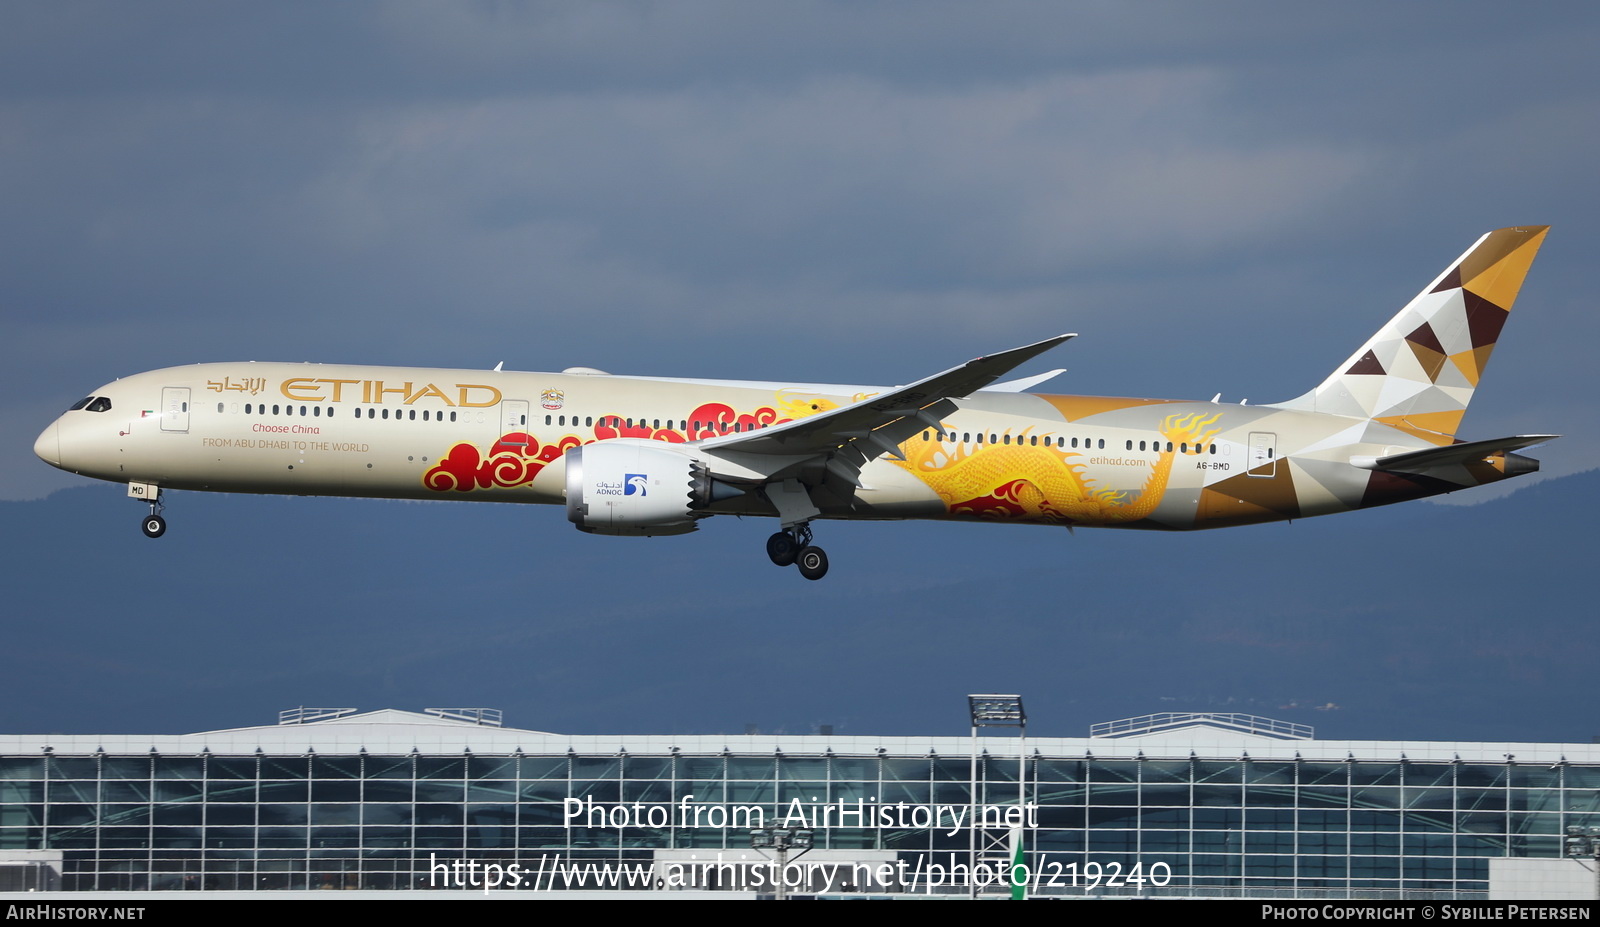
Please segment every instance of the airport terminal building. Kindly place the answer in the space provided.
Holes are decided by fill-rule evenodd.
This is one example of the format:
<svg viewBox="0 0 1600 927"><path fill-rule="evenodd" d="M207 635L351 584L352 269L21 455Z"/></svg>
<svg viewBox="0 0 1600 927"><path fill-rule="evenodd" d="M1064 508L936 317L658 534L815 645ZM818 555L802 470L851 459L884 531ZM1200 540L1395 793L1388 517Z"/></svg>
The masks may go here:
<svg viewBox="0 0 1600 927"><path fill-rule="evenodd" d="M1098 725L1084 738L1038 738L984 725L973 737L881 737L854 735L575 736L508 728L492 710L372 711L302 709L284 713L277 724L184 735L0 735L0 891L415 889L478 888L492 875L496 890L763 888L759 869L777 851L751 842L797 841L788 858L810 867L794 888L829 893L1010 893L990 872L1024 873L1030 897L1169 896L1482 899L1489 896L1491 860L1560 860L1568 826L1600 826L1600 745L1323 741L1306 727L1236 714L1163 714Z"/></svg>

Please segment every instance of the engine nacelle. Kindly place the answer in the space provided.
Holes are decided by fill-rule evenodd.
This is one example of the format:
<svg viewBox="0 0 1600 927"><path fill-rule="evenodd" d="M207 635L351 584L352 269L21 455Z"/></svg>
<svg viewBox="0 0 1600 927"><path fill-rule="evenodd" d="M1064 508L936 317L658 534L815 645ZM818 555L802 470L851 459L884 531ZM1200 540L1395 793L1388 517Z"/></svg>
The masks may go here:
<svg viewBox="0 0 1600 927"><path fill-rule="evenodd" d="M568 449L565 454L567 518L584 532L611 535L653 536L681 534L697 530L697 510L718 498L724 498L730 488L713 482L704 463L661 443L637 439L616 439Z"/></svg>

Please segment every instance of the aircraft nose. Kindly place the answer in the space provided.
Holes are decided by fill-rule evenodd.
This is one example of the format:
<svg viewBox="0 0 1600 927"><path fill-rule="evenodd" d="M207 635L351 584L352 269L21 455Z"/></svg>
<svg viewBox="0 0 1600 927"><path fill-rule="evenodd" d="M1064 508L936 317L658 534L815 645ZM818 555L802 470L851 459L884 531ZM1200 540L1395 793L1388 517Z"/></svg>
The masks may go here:
<svg viewBox="0 0 1600 927"><path fill-rule="evenodd" d="M39 436L34 445L34 451L37 456L53 466L60 467L60 453L59 420L52 422Z"/></svg>

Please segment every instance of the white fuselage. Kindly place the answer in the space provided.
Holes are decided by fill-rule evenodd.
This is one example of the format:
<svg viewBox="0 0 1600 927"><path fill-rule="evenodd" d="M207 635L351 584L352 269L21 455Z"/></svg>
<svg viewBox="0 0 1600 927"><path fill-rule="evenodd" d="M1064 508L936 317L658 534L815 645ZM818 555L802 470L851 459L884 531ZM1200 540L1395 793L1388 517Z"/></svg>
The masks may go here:
<svg viewBox="0 0 1600 927"><path fill-rule="evenodd" d="M561 504L564 498L564 452L571 447L625 436L681 445L764 429L876 395L875 387L625 377L612 375L268 363L222 363L163 369L125 378L94 391L110 408L68 411L40 437L35 450L57 467L95 478L181 490ZM853 487L825 477L809 480L820 517L990 519L1062 524L1182 529L1307 516L1362 506L1371 473L1349 466L1350 458L1427 445L1391 428L1340 416L1211 403L979 392L957 401L957 410L898 446L904 461L880 455L866 463ZM759 492L717 502L703 513L776 514ZM1288 472L1296 464L1319 468L1320 494L1295 493ZM722 469L739 474L736 453ZM1429 494L1414 489L1387 501Z"/></svg>

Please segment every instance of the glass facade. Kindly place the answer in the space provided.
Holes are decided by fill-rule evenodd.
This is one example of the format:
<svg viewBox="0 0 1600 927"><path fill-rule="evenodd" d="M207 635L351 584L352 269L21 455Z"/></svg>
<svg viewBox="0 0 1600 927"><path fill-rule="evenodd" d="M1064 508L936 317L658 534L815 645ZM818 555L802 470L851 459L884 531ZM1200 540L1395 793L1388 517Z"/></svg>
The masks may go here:
<svg viewBox="0 0 1600 927"><path fill-rule="evenodd" d="M935 862L971 860L972 827L930 823L943 813L971 823L974 802L999 816L1019 803L1017 741L985 737L974 780L971 739L898 739L806 737L677 738L718 743L712 750L650 737L598 750L600 740L454 724L434 718L382 728L392 753L371 746L373 727L354 719L292 726L308 746L287 753L287 726L182 736L137 752L63 747L111 738L0 737L0 856L9 850L59 850L66 890L427 888L431 866L456 859L530 867L540 858L649 865L657 849L749 850L751 814L771 824L809 813L818 849L889 851L918 870ZM1559 759L1527 761L1503 753L1492 759L1456 744L1448 759L1408 760L1394 745L1293 742L1228 744L1228 732L1208 731L1205 744L1163 736L1026 741L1023 842L1038 893L1340 897L1485 897L1491 857L1559 857L1568 825L1600 826L1600 754L1569 762L1559 745L1517 745L1519 755L1542 751ZM392 745L462 727L452 749ZM817 814L828 807L845 812L825 822Z"/></svg>

